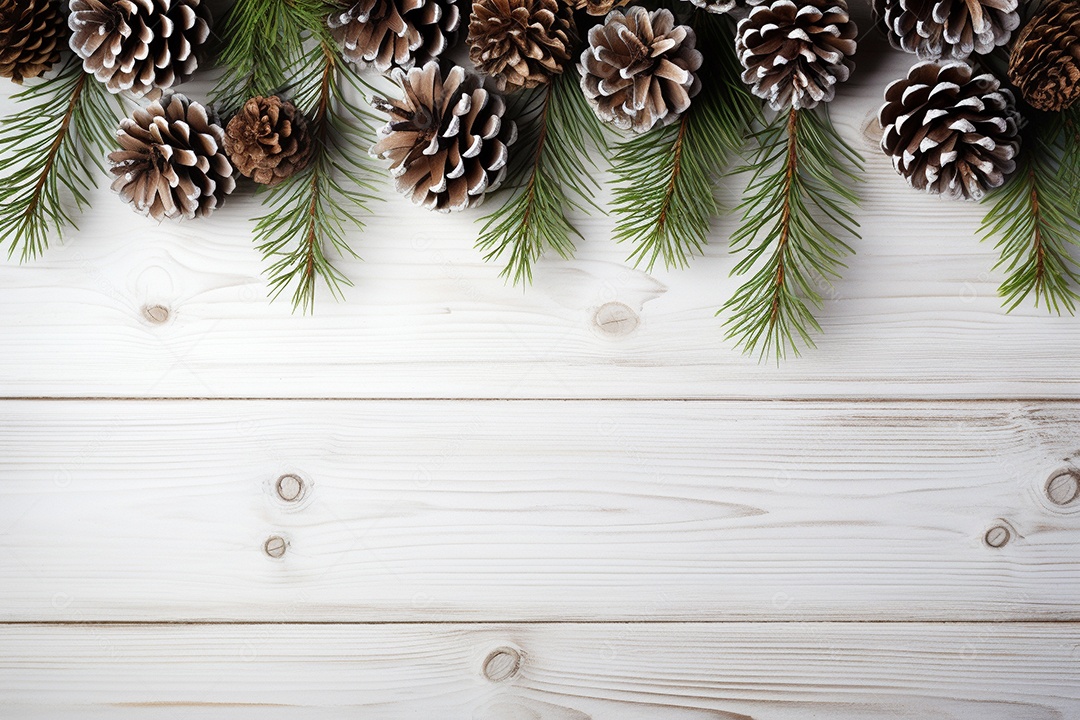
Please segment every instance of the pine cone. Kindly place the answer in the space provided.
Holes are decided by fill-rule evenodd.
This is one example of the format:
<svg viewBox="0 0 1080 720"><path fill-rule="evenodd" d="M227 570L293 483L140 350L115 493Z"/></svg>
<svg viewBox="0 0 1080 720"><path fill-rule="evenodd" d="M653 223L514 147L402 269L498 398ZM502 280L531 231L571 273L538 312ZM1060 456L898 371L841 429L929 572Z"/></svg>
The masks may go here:
<svg viewBox="0 0 1080 720"><path fill-rule="evenodd" d="M574 10L586 12L589 16L604 17L614 8L623 6L627 4L630 0L571 0L570 3Z"/></svg>
<svg viewBox="0 0 1080 720"><path fill-rule="evenodd" d="M1019 25L1018 0L877 0L877 11L886 25L891 44L895 47L914 54L923 59L966 58L973 53L986 54L1009 41L1011 34Z"/></svg>
<svg viewBox="0 0 1080 720"><path fill-rule="evenodd" d="M695 6L715 14L722 14L729 13L738 8L740 9L765 4L769 0L686 0Z"/></svg>
<svg viewBox="0 0 1080 720"><path fill-rule="evenodd" d="M199 0L70 0L71 11L68 21L72 32L71 47L83 61L85 71L92 73L114 93L128 91L135 96L153 94L185 81L193 75L198 65L195 53L209 38L211 18L206 5Z"/></svg>
<svg viewBox="0 0 1080 720"><path fill-rule="evenodd" d="M230 121L225 130L224 145L227 155L237 171L244 176L251 178L257 183L271 186L276 185L302 170L309 162L313 148L307 119L293 103L272 96L249 99L242 108Z"/></svg>
<svg viewBox="0 0 1080 720"><path fill-rule="evenodd" d="M1080 97L1080 6L1073 0L1050 0L1036 16L1030 20L1017 39L1010 58L1009 78L1030 105L1044 111L1059 112L1073 105Z"/></svg>
<svg viewBox="0 0 1080 720"><path fill-rule="evenodd" d="M141 213L157 219L189 219L210 214L235 187L233 168L223 150L224 130L208 116L206 108L182 95L170 93L121 121L117 138L122 149L109 154L115 179L111 187Z"/></svg>
<svg viewBox="0 0 1080 720"><path fill-rule="evenodd" d="M674 122L690 105L691 99L700 90L701 84L696 72L701 66L703 57L695 48L696 37L692 28L675 24L674 15L666 8L650 12L639 5L623 11L616 10L609 14L602 25L595 26L589 30L589 46L581 55L581 87L588 101L600 118L622 129L631 129L641 134L658 123L664 125Z"/></svg>
<svg viewBox="0 0 1080 720"><path fill-rule="evenodd" d="M849 58L856 52L857 26L851 19L844 0L776 0L753 9L749 16L738 22L736 52L744 68L742 78L751 88L754 94L766 100L776 110L811 108L833 99L836 83L846 81L855 65Z"/></svg>
<svg viewBox="0 0 1080 720"><path fill-rule="evenodd" d="M380 72L387 72L393 67L408 68L421 65L440 56L455 41L461 18L460 8L456 0L363 0L350 4L329 16L328 23L336 39L342 44L344 57L362 67L373 66Z"/></svg>
<svg viewBox="0 0 1080 720"><path fill-rule="evenodd" d="M394 71L393 76L404 92L404 100L375 99L374 108L389 115L389 123L379 131L379 141L370 149L373 156L391 161L390 171L395 179L398 191L410 197L415 204L442 212L465 209L480 205L486 192L496 189L505 176L509 147L517 138L515 122L503 118L506 108L503 98L484 89L476 76L466 74L463 68L455 66L443 81L437 62L431 62L420 68Z"/></svg>
<svg viewBox="0 0 1080 720"><path fill-rule="evenodd" d="M0 77L8 78L19 85L27 78L40 77L59 61L61 47L66 43L67 29L57 0L0 0Z"/></svg>
<svg viewBox="0 0 1080 720"><path fill-rule="evenodd" d="M974 76L972 67L965 61L949 61L944 63L922 62L911 68L906 78L892 83L885 92L885 103L880 110L879 119L883 132L881 147L892 159L894 167L914 188L954 198L979 199L990 189L999 187L1015 168L1015 158L1019 150L1018 115L1015 110L1012 95L991 73Z"/></svg>
<svg viewBox="0 0 1080 720"><path fill-rule="evenodd" d="M475 0L470 21L468 39L470 58L479 72L494 78L499 91L512 91L523 88L530 88L549 82L551 77L561 73L570 57L569 53L574 26L571 6L562 0Z"/></svg>

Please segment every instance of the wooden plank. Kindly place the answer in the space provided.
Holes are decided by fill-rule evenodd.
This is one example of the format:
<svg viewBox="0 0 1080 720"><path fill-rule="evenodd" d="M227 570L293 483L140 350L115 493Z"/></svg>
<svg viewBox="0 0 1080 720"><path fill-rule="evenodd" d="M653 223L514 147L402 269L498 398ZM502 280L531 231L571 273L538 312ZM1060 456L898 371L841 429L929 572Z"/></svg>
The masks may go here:
<svg viewBox="0 0 1080 720"><path fill-rule="evenodd" d="M254 401L6 401L0 408L0 620L439 620L1080 619L1080 582L1077 405L998 402L981 403ZM306 488L293 503L280 499L275 482L289 472L301 477ZM285 496L299 492L286 478Z"/></svg>
<svg viewBox="0 0 1080 720"><path fill-rule="evenodd" d="M590 624L581 625L213 626L0 627L0 703L6 716L22 720L80 718L270 718L339 718L352 711L383 718L598 720L763 720L941 718L952 720L1060 720L1080 715L1080 629L1075 625L1013 624L971 625L783 623L778 624ZM509 649L517 659L505 654L484 662L501 649Z"/></svg>
<svg viewBox="0 0 1080 720"><path fill-rule="evenodd" d="M832 107L842 133L868 156L861 218L863 235L841 283L826 292L819 348L778 368L743 357L725 338L721 320L713 316L737 285L727 277L735 262L724 247L736 219L718 221L710 248L689 270L642 272L624 263L630 249L611 242L612 218L580 218L584 236L576 261L546 259L529 291L504 285L496 265L485 265L473 245L482 211L439 218L393 198L370 219L368 232L350 237L364 261L344 260L339 266L354 283L342 305L321 297L316 317L295 317L284 302L269 305L248 218L260 213L252 196L236 196L208 222L158 225L129 211L104 188L93 196L94 212L80 218L81 231L33 264L0 263L0 396L250 397L655 398L773 397L1077 397L1080 366L1067 360L1080 354L1080 323L1025 306L1010 317L1000 307L995 249L975 238L984 207L938 200L907 190L876 147L870 122L887 83L905 72L911 57L885 50L883 38L867 32L858 71ZM741 179L731 178L720 189L727 207L736 205ZM13 107L4 94L0 114ZM198 98L206 84L187 90Z"/></svg>

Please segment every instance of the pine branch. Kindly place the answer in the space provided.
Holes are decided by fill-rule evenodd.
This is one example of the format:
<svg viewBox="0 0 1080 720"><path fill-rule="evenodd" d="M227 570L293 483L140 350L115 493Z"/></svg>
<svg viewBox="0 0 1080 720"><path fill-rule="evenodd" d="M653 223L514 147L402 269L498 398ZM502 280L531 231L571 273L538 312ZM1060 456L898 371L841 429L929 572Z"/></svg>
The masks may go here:
<svg viewBox="0 0 1080 720"><path fill-rule="evenodd" d="M332 249L341 255L358 257L348 244L345 235L346 227L364 228L362 217L371 212L370 203L375 200L368 177L372 171L366 160L372 133L368 116L343 95L350 90L360 94L362 81L327 42L323 41L310 51L298 76L294 103L309 116L315 154L309 167L270 191L263 202L268 212L256 220L256 244L271 264L268 271L271 296L276 298L291 286L293 308L313 312L317 283L321 280L336 298L342 298L341 286L352 284L334 265L327 252Z"/></svg>
<svg viewBox="0 0 1080 720"><path fill-rule="evenodd" d="M565 215L569 207L588 213L587 207L598 209L592 197L599 187L588 167L588 137L599 146L604 147L604 130L578 88L578 72L570 66L563 73L554 77L546 92L536 96L534 117L519 118L521 135L511 151L525 154L526 161L521 169L525 177L510 200L487 217L476 246L484 252L486 261L507 258L502 276L513 279L514 283L531 282L534 264L548 248L566 259L574 253L574 236L582 236Z"/></svg>
<svg viewBox="0 0 1080 720"><path fill-rule="evenodd" d="M1080 265L1070 251L1070 245L1080 245L1080 211L1077 207L1077 182L1080 177L1080 151L1077 147L1075 115L1071 114L1056 119L1030 123L1030 131L1016 171L1003 188L987 197L991 206L980 229L985 239L996 235L1001 258L995 267L1004 267L1009 276L998 289L1009 312L1013 310L1032 296L1036 307L1043 303L1049 312L1074 314L1079 296L1075 288L1080 279Z"/></svg>
<svg viewBox="0 0 1080 720"><path fill-rule="evenodd" d="M0 136L0 244L9 244L9 257L19 251L22 262L37 257L47 248L50 234L61 235L65 226L75 226L70 209L65 206L65 191L70 195L79 210L89 205L87 194L102 176L104 156L114 144L117 116L113 103L118 102L103 86L84 72L78 59L71 56L56 76L41 80L14 96L15 101L29 106L4 121Z"/></svg>
<svg viewBox="0 0 1080 720"><path fill-rule="evenodd" d="M760 105L739 80L732 28L729 19L698 10L692 23L699 37L698 46L710 48L699 74L703 87L679 122L617 144L611 164L617 180L613 206L618 217L614 235L619 242L631 242L635 247L630 260L651 270L661 257L667 267L686 267L690 255L700 254L708 238L711 221L719 212L714 189L715 180L728 166L743 146L760 114Z"/></svg>
<svg viewBox="0 0 1080 720"><path fill-rule="evenodd" d="M760 350L760 356L775 355L778 362L790 350L798 355L800 342L813 347L812 332L821 330L812 310L824 304L819 289L840 277L843 256L854 251L837 235L837 231L858 238L852 211L858 199L848 185L857 181L862 159L839 137L823 105L818 111L792 111L779 115L758 136L759 146L752 165L741 170L752 174L742 205L743 223L731 239L733 252L748 252L733 270L734 276L753 273L721 310L731 313L725 324L732 339L749 354Z"/></svg>

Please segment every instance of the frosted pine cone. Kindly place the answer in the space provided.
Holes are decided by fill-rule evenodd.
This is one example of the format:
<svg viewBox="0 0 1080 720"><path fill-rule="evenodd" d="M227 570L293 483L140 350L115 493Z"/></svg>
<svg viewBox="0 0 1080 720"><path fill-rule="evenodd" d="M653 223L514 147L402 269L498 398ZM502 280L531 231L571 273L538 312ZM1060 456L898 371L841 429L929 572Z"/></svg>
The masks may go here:
<svg viewBox="0 0 1080 720"><path fill-rule="evenodd" d="M82 60L86 71L92 73L114 93L127 91L136 96L141 96L170 88L189 79L198 67L196 53L209 37L211 18L206 5L199 0L70 0L69 25L72 31L71 47Z"/></svg>
<svg viewBox="0 0 1080 720"><path fill-rule="evenodd" d="M116 177L111 187L138 211L155 219L188 219L209 215L235 187L233 168L224 152L224 130L212 121L204 107L180 94L167 94L162 98L121 121L118 141L122 149L110 153L111 171Z"/></svg>
<svg viewBox="0 0 1080 720"><path fill-rule="evenodd" d="M58 0L0 0L0 77L8 78L19 85L27 78L39 77L49 70L60 59L60 49L66 42L67 30Z"/></svg>
<svg viewBox="0 0 1080 720"><path fill-rule="evenodd" d="M1011 34L1019 25L1018 0L877 0L877 10L886 25L892 45L924 59L959 59L968 57L972 54L986 54L1009 41Z"/></svg>
<svg viewBox="0 0 1080 720"><path fill-rule="evenodd" d="M737 8L751 7L766 3L769 0L686 0L695 6L711 13L718 14L730 13Z"/></svg>
<svg viewBox="0 0 1080 720"><path fill-rule="evenodd" d="M833 99L836 84L847 80L854 66L850 58L856 51L857 27L850 17L844 0L775 0L753 9L749 16L739 22L736 40L736 52L744 68L742 78L751 88L754 94L766 100L776 110L811 108Z"/></svg>
<svg viewBox="0 0 1080 720"><path fill-rule="evenodd" d="M1080 5L1074 0L1050 0L1037 15L1028 22L1015 43L1009 65L1009 78L1030 105L1044 111L1059 112L1070 107L1080 99Z"/></svg>
<svg viewBox="0 0 1080 720"><path fill-rule="evenodd" d="M412 68L407 72L395 70L393 76L405 92L402 100L375 99L374 108L389 115L389 123L380 130L378 141L370 151L375 157L391 161L390 169L398 190L418 205L443 212L474 207L482 202L486 193L496 188L505 176L509 151L517 136L515 122L504 118L506 107L502 98L482 88L478 78L455 66L443 81L437 62L430 62L422 68Z"/></svg>
<svg viewBox="0 0 1080 720"><path fill-rule="evenodd" d="M656 124L664 125L673 122L690 107L691 99L700 90L701 84L696 74L702 63L702 54L695 49L696 36L691 28L676 24L671 12L665 8L651 12L640 6L634 6L625 11L617 10L609 14L603 24L589 29L589 46L581 55L581 87L588 101L600 118L622 129L631 129L640 133L648 131Z"/></svg>
<svg viewBox="0 0 1080 720"><path fill-rule="evenodd" d="M362 0L358 2L349 3L329 16L328 23L335 38L341 43L345 58L363 67L372 66L380 72L388 72L392 67L409 68L422 65L442 55L454 42L461 22L461 14L457 0Z"/></svg>
<svg viewBox="0 0 1080 720"><path fill-rule="evenodd" d="M552 76L560 74L570 58L571 35L574 31L572 7L562 0L475 0L470 21L468 39L471 60L479 72L494 78L499 90L511 92L518 89L535 87L548 82Z"/></svg>
<svg viewBox="0 0 1080 720"><path fill-rule="evenodd" d="M894 167L914 188L953 198L981 199L988 190L1001 186L1008 175L1015 170L1015 161L1020 145L1018 130L1019 117L1014 108L1012 94L990 74L973 76L972 67L964 61L922 62L911 68L906 78L891 83L878 117L883 130L881 147L892 159Z"/></svg>

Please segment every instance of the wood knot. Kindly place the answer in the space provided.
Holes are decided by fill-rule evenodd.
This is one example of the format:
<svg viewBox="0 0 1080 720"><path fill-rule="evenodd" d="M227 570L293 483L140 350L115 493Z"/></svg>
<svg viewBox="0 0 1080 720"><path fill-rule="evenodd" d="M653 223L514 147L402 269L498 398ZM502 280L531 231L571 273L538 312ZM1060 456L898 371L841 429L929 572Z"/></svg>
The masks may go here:
<svg viewBox="0 0 1080 720"><path fill-rule="evenodd" d="M514 647L501 647L492 651L484 661L482 669L483 675L491 682L503 682L511 679L519 673L522 662L522 653Z"/></svg>
<svg viewBox="0 0 1080 720"><path fill-rule="evenodd" d="M144 306L142 312L145 319L154 324L164 324L170 319L170 313L169 309L159 304Z"/></svg>
<svg viewBox="0 0 1080 720"><path fill-rule="evenodd" d="M867 117L863 125L862 134L869 147L879 151L884 132L879 120L877 111L873 111Z"/></svg>
<svg viewBox="0 0 1080 720"><path fill-rule="evenodd" d="M596 328L604 335L612 338L625 336L633 332L641 322L638 316L629 306L619 302L609 302L599 307L594 315L593 322Z"/></svg>
<svg viewBox="0 0 1080 720"><path fill-rule="evenodd" d="M999 524L988 529L984 537L984 541L989 547L996 548L1000 548L1006 545L1012 538L1013 534L1011 528L1004 524Z"/></svg>
<svg viewBox="0 0 1080 720"><path fill-rule="evenodd" d="M275 535L268 538L264 544L264 551L266 555L272 558L278 559L284 556L288 545L287 541L280 536Z"/></svg>
<svg viewBox="0 0 1080 720"><path fill-rule="evenodd" d="M302 478L295 474L290 473L283 475L277 479L275 486L276 493L281 500L288 503L296 503L303 499L307 490L306 484Z"/></svg>
<svg viewBox="0 0 1080 720"><path fill-rule="evenodd" d="M1071 468L1058 471L1049 478L1045 486L1045 493L1050 502L1059 507L1064 507L1072 504L1080 498L1080 471Z"/></svg>

